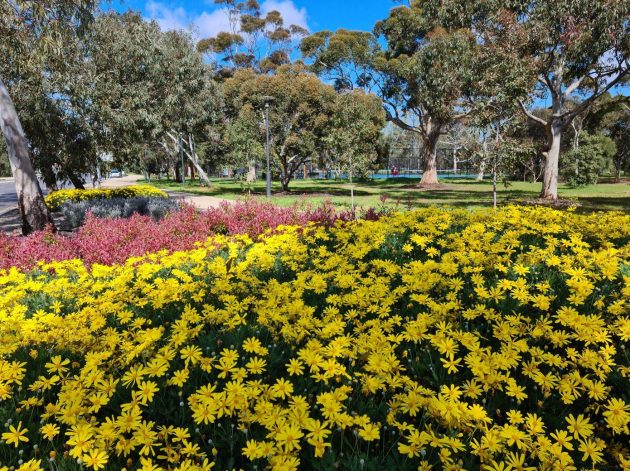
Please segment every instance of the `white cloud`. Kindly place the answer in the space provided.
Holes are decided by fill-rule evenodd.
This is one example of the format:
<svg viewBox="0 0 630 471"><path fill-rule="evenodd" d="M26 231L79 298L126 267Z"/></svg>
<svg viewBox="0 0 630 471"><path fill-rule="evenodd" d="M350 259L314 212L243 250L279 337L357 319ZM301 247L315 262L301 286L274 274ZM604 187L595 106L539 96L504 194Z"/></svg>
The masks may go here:
<svg viewBox="0 0 630 471"><path fill-rule="evenodd" d="M264 15L271 11L276 10L280 12L284 20L284 25L287 26L295 24L302 27L308 29L308 19L306 7L299 8L294 4L292 0L265 0L261 5L261 10Z"/></svg>
<svg viewBox="0 0 630 471"><path fill-rule="evenodd" d="M230 25L228 16L224 9L220 8L209 12L204 11L195 18L193 22L197 33L204 38L216 36L220 31L230 31Z"/></svg>
<svg viewBox="0 0 630 471"><path fill-rule="evenodd" d="M183 7L172 7L168 4L155 0L148 0L145 6L146 15L157 22L163 30L191 30L200 38L211 37L222 31L229 31L230 26L227 14L222 7L204 11L196 15L188 13ZM263 15L271 11L276 10L280 12L284 20L286 26L294 24L308 29L308 17L306 7L298 8L292 0L264 0L261 5L261 11Z"/></svg>
<svg viewBox="0 0 630 471"><path fill-rule="evenodd" d="M163 3L152 0L148 0L145 6L145 11L148 17L156 21L163 30L178 30L187 29L191 23L186 11L183 7L171 8Z"/></svg>

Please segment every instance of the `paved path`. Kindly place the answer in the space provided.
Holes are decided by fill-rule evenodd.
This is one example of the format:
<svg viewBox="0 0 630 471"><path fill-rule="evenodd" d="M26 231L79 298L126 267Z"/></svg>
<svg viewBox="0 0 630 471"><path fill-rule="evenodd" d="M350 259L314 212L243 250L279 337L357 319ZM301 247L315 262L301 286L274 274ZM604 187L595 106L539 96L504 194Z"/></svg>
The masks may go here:
<svg viewBox="0 0 630 471"><path fill-rule="evenodd" d="M219 207L222 204L226 203L230 204L235 201L230 200L226 200L216 197L211 196L197 195L189 193L168 190L167 192L171 198L181 200L189 203L199 209L206 209Z"/></svg>
<svg viewBox="0 0 630 471"><path fill-rule="evenodd" d="M129 186L136 185L138 184L138 180L144 178L140 175L136 175L132 174L130 175L126 175L123 177L118 177L101 180L101 188L117 188Z"/></svg>
<svg viewBox="0 0 630 471"><path fill-rule="evenodd" d="M12 209L17 209L17 195L15 191L15 183L13 177L2 177L0 180L0 214L14 210ZM48 194L48 190L40 179L40 187L45 195ZM73 185L67 184L67 188L72 188ZM86 188L90 188L89 184L87 184Z"/></svg>
<svg viewBox="0 0 630 471"><path fill-rule="evenodd" d="M200 209L216 208L225 202L231 203L231 201L216 197L210 196L198 195L193 193L189 193L177 190L165 190L171 198L185 201ZM128 175L121 178L113 178L103 181L101 187L106 188L116 188L138 184L138 180L144 178L140 175Z"/></svg>

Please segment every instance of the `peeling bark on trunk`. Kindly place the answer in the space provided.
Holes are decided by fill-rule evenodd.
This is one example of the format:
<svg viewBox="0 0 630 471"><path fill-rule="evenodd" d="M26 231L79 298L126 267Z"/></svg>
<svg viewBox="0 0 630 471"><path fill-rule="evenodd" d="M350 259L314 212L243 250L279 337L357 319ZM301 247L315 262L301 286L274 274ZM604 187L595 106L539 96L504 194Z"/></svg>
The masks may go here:
<svg viewBox="0 0 630 471"><path fill-rule="evenodd" d="M440 133L438 130L429 132L423 143L424 144L423 153L423 174L420 182L420 186L428 186L435 185L439 183L437 172L436 159L437 161L437 145Z"/></svg>
<svg viewBox="0 0 630 471"><path fill-rule="evenodd" d="M558 172L560 149L562 133L562 124L554 120L547 129L548 139L548 150L543 154L545 158L544 164L542 189L540 195L541 198L551 200L557 200L558 196L557 185L558 187Z"/></svg>
<svg viewBox="0 0 630 471"><path fill-rule="evenodd" d="M54 221L45 203L41 189L31 163L28 146L21 124L14 105L2 80L0 80L0 127L4 137L15 182L19 210L22 218L22 232L26 235L37 230L43 230L48 224L54 228Z"/></svg>

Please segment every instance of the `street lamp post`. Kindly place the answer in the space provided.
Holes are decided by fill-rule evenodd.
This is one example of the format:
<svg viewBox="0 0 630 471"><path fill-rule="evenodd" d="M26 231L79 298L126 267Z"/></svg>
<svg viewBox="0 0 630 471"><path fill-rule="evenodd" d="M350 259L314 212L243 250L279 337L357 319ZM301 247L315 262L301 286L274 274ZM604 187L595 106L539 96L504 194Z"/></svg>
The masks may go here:
<svg viewBox="0 0 630 471"><path fill-rule="evenodd" d="M274 98L270 96L265 96L263 97L265 109L266 137L266 194L267 198L271 198L271 184L270 161L270 139L269 116L269 111L270 103Z"/></svg>

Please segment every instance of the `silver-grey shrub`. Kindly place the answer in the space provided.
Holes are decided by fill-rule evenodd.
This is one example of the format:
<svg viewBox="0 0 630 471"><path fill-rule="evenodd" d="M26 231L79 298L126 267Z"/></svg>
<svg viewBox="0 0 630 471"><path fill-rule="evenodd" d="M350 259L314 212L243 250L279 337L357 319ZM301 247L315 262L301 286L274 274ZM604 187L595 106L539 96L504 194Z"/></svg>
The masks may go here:
<svg viewBox="0 0 630 471"><path fill-rule="evenodd" d="M100 218L127 218L134 214L147 215L156 220L162 219L167 213L180 209L180 204L176 201L159 197L135 197L133 198L122 198L96 199L76 202L68 201L62 204L61 210L68 225L72 227L78 227L82 225L88 212L92 212L93 215Z"/></svg>

